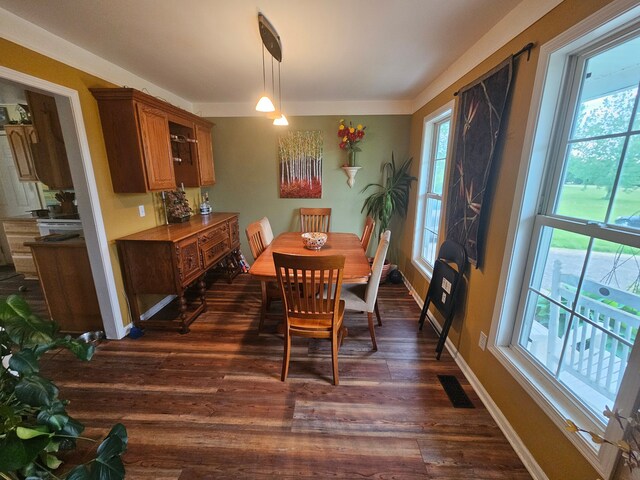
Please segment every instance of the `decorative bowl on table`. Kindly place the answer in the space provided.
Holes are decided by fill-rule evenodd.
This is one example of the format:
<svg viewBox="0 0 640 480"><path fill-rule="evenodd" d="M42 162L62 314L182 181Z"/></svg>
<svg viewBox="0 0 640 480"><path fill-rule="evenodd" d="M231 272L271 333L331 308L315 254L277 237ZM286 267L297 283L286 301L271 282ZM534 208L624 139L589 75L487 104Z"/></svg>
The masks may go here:
<svg viewBox="0 0 640 480"><path fill-rule="evenodd" d="M318 250L322 248L326 242L327 238L327 234L320 232L308 232L301 235L304 246L308 249L314 250Z"/></svg>

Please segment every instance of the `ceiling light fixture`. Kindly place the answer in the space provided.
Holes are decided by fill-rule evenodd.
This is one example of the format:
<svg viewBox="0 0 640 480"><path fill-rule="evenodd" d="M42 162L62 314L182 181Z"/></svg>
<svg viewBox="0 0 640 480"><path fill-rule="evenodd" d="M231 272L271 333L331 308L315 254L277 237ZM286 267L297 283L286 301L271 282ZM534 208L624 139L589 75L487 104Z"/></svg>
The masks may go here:
<svg viewBox="0 0 640 480"><path fill-rule="evenodd" d="M281 75L282 47L280 38L272 24L266 18L263 14L259 13L258 18L259 30L263 45L262 56L263 54L263 84L264 94L256 106L256 110L269 113L268 117L274 119L273 125L288 125L288 121L282 112ZM266 76L264 60L264 51L265 47L272 57L272 91L274 99L275 97L275 84L273 64L274 59L278 61L278 87L279 108L277 111L268 97L266 93Z"/></svg>
<svg viewBox="0 0 640 480"><path fill-rule="evenodd" d="M279 115L273 120L273 125L280 126L287 126L289 125L288 121L286 117L282 111L282 105L281 82L281 72L280 68L281 62L279 62L278 67L278 81L279 87L278 91L279 95L279 109L278 111Z"/></svg>
<svg viewBox="0 0 640 480"><path fill-rule="evenodd" d="M264 43L262 49L262 58L263 80L263 94L255 107L256 111L263 112L272 112L276 110L271 99L267 96L266 89L266 76L264 60Z"/></svg>

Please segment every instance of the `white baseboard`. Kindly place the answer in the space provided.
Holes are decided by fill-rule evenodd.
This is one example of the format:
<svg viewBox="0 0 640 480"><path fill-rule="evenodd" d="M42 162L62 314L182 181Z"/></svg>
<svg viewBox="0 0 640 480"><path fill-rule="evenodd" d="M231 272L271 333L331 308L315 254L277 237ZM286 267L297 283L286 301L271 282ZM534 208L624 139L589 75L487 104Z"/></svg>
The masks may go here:
<svg viewBox="0 0 640 480"><path fill-rule="evenodd" d="M447 338L445 345L447 349L461 370L465 377L479 397L490 414L505 436L527 470L534 480L548 480L548 478L531 453L526 447L507 419L496 404L460 354L451 340ZM403 274L403 281L406 286L418 305L422 308L424 304L424 300L419 295ZM441 328L440 324L430 312L428 312L429 321Z"/></svg>
<svg viewBox="0 0 640 480"><path fill-rule="evenodd" d="M176 298L176 295L168 295L161 300L146 311L140 315L140 320L146 320L150 318L157 313L163 308L169 304L170 302Z"/></svg>

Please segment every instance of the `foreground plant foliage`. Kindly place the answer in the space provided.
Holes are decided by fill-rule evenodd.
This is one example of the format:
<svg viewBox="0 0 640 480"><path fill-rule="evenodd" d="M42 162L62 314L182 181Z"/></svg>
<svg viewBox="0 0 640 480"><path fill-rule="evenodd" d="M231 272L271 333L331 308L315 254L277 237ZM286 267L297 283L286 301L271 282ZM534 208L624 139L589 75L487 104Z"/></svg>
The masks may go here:
<svg viewBox="0 0 640 480"><path fill-rule="evenodd" d="M95 346L58 334L58 325L54 322L44 320L33 314L29 306L20 296L12 295L0 301L0 356L2 363L0 370L0 478L16 480L60 479L75 480L100 479L124 480L125 474L121 457L127 446L127 433L123 424L116 424L105 439L98 447L96 459L60 474L62 462L58 457L60 453L74 449L78 439L93 441L79 436L85 428L82 424L68 415L66 411L67 402L58 397L59 391L55 384L40 375L39 361L43 354L52 349L65 348L71 351L79 360L89 361L95 352Z"/></svg>

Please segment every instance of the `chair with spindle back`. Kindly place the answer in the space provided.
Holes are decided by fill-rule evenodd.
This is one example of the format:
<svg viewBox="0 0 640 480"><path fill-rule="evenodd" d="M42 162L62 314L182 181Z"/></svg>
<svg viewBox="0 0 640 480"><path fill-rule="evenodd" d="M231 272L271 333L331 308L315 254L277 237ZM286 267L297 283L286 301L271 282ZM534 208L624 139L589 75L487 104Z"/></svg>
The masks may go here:
<svg viewBox="0 0 640 480"><path fill-rule="evenodd" d="M267 238L271 229L267 218L263 216L263 219L249 224L245 230L247 238L254 261L259 257L270 243ZM277 300L281 299L280 291L276 283L261 281L262 302L260 320L258 330L259 334L262 330L265 318L273 300ZM268 226L268 230L265 236L265 219ZM274 237L271 232L271 239Z"/></svg>
<svg viewBox="0 0 640 480"><path fill-rule="evenodd" d="M340 298L345 259L343 255L319 256L291 255L274 252L273 256L278 282L284 302L285 320L285 340L281 380L285 381L288 374L291 346L291 336L295 335L314 338L325 338L331 340L332 349L333 385L339 385L338 362L338 352L345 333L343 322L345 303Z"/></svg>
<svg viewBox="0 0 640 480"><path fill-rule="evenodd" d="M375 225L375 220L371 216L367 216L366 219L363 231L361 238L361 243L365 253L367 252Z"/></svg>
<svg viewBox="0 0 640 480"><path fill-rule="evenodd" d="M301 230L303 233L308 232L329 232L330 228L331 208L300 208L300 214Z"/></svg>

